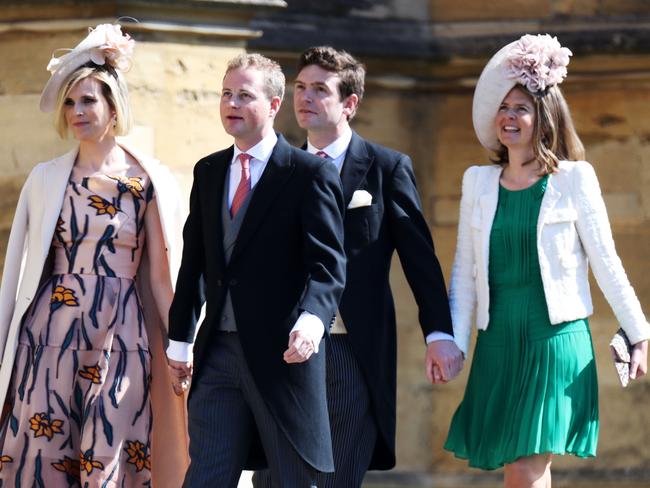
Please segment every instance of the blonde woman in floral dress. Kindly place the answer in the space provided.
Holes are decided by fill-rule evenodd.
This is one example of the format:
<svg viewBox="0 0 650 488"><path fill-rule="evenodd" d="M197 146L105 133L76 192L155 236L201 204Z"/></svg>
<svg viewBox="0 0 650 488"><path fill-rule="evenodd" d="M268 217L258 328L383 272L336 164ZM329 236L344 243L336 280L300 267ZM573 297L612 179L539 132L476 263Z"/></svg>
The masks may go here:
<svg viewBox="0 0 650 488"><path fill-rule="evenodd" d="M94 487L179 486L187 463L183 416L183 399L173 396L162 353L163 324L173 295L172 286L180 218L177 193L170 175L157 161L138 155L115 139L129 130L130 120L126 88L121 71L129 65L134 42L115 25L99 25L72 51L49 64L52 75L41 98L41 110L54 111L57 129L64 138L70 131L79 142L78 148L63 156L34 168L21 193L12 230L0 298L0 325L5 342L0 383L9 407L2 420L0 486ZM19 281L11 263L25 245L27 265ZM24 299L30 304L23 314L20 309ZM156 265L141 266L145 260Z"/></svg>

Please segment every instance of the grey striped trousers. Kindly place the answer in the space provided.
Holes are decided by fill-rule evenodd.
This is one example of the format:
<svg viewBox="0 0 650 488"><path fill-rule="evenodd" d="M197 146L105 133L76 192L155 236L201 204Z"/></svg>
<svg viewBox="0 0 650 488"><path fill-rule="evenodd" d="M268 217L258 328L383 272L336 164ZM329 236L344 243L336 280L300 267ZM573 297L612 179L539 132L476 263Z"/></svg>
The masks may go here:
<svg viewBox="0 0 650 488"><path fill-rule="evenodd" d="M256 428L259 432L269 467L278 488L310 488L314 486L316 471L301 458L278 426L259 393L247 366L237 333L217 332L202 364L201 373L193 389L189 404L190 465L182 488L236 488L249 450L252 435Z"/></svg>

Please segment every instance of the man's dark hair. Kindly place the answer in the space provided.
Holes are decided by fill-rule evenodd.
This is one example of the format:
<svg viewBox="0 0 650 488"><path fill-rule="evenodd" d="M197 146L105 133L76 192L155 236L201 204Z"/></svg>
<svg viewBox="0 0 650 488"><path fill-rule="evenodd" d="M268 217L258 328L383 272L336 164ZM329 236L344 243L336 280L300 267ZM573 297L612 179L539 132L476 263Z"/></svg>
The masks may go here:
<svg viewBox="0 0 650 488"><path fill-rule="evenodd" d="M343 50L338 50L329 46L319 46L310 48L303 52L299 58L298 67L298 72L309 65L316 65L323 69L337 74L340 78L340 82L338 88L341 99L345 99L352 94L356 94L361 102L364 92L364 85L366 69L364 65L347 52Z"/></svg>

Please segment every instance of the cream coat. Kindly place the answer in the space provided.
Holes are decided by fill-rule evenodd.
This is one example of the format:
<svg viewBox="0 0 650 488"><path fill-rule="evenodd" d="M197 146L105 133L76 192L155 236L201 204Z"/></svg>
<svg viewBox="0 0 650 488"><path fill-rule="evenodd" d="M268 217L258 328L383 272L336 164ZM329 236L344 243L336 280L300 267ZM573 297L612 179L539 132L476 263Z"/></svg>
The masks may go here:
<svg viewBox="0 0 650 488"><path fill-rule="evenodd" d="M593 312L588 280L588 263L590 264L598 284L632 343L650 338L650 329L616 252L605 206L593 167L586 161L573 162L561 161L558 173L549 176L547 188L543 197L537 227L537 250L550 321L555 324L587 317ZM487 329L489 321L489 296L488 267L490 233L497 206L501 166L472 166L464 174L456 254L451 275L450 301L455 337L459 348L467 354L473 313L476 307L476 324L479 329Z"/></svg>
<svg viewBox="0 0 650 488"><path fill-rule="evenodd" d="M0 349L3 353L0 368L0 405L4 404L11 377L22 317L35 297L49 251L57 220L61 210L68 180L78 152L76 148L63 156L37 165L30 173L20 194L8 243L0 292ZM153 486L175 488L181 485L185 468L188 463L185 405L184 398L175 396L172 391L164 353L166 335L151 297L146 268L149 264L145 251L137 280L144 305L147 328L152 356L152 401L154 420L152 448ZM170 280L174 285L180 263L182 215L178 190L169 170L156 160L143 156L121 144L123 148L133 156L147 172L154 186L171 273Z"/></svg>

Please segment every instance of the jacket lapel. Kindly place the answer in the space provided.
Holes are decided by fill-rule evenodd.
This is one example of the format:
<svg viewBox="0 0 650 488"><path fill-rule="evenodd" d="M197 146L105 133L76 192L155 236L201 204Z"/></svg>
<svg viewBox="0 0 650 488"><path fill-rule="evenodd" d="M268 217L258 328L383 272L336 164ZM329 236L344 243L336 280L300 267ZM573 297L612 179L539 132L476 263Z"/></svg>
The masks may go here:
<svg viewBox="0 0 650 488"><path fill-rule="evenodd" d="M208 185L212 186L213 195L208 201L208 207L206 210L207 219L204 219L205 228L212 229L211 235L214 240L213 248L217 253L217 261L221 267L225 267L225 256L223 244L223 228L222 205L227 183L225 180L228 173L228 169L232 160L235 146L231 146L223 155L220 159L214 159L210 161L210 181Z"/></svg>
<svg viewBox="0 0 650 488"><path fill-rule="evenodd" d="M64 197L72 169L78 153L78 147L72 150L54 161L46 171L44 175L44 187L49 190L48 204L44 205L43 209L41 225L41 238L42 254L44 258L49 252L57 221L61 212Z"/></svg>
<svg viewBox="0 0 650 488"><path fill-rule="evenodd" d="M502 170L499 166L494 166L486 177L481 188L479 195L479 203L481 210L481 249L483 258L485 277L488 272L489 250L489 242L492 226L496 212L498 201L499 181Z"/></svg>
<svg viewBox="0 0 650 488"><path fill-rule="evenodd" d="M254 190L245 216L229 263L233 263L251 239L271 207L272 203L284 186L293 172L295 164L292 160L291 148L282 135L278 134L278 140L264 171ZM219 218L219 227L221 230L221 219Z"/></svg>
<svg viewBox="0 0 650 488"><path fill-rule="evenodd" d="M554 207L558 200L560 199L561 195L560 191L556 188L555 179L552 173L548 178L547 186L543 196L538 219L536 231L537 235L537 242L541 242L541 231L548 214Z"/></svg>
<svg viewBox="0 0 650 488"><path fill-rule="evenodd" d="M364 140L353 131L352 136L341 171L341 177L346 208L350 202L355 191L363 180L374 160L368 153Z"/></svg>

